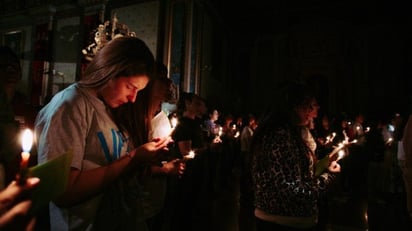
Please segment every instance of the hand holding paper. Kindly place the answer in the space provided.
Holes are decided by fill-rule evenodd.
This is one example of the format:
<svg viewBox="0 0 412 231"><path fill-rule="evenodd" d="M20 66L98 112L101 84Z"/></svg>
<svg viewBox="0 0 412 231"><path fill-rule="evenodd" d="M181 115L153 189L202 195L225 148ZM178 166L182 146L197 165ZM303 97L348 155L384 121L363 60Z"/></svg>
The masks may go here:
<svg viewBox="0 0 412 231"><path fill-rule="evenodd" d="M34 189L30 195L30 199L32 200L32 205L31 212L35 213L37 211L41 208L48 205L49 202L55 199L63 193L66 189L68 181L71 162L73 156L71 151L69 151L61 155L42 164L29 168L28 175L31 177L36 177L40 179L40 184Z"/></svg>

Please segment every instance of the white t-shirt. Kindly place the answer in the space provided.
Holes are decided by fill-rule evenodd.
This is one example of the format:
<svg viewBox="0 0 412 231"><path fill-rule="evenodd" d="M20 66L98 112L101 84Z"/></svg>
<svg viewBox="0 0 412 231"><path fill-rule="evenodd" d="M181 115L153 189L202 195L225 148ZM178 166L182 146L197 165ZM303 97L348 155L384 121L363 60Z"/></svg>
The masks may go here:
<svg viewBox="0 0 412 231"><path fill-rule="evenodd" d="M111 118L107 108L103 102L95 96L91 94L85 89L80 88L76 82L54 96L50 102L39 112L35 124L35 132L38 142L38 162L41 163L61 155L69 150L72 150L73 156L71 167L83 170L87 170L107 165L112 161L118 158L126 153L128 142L119 131L119 129ZM50 204L50 214L51 230L91 230L95 214L101 198L101 194L84 202L70 208L60 208L52 202Z"/></svg>

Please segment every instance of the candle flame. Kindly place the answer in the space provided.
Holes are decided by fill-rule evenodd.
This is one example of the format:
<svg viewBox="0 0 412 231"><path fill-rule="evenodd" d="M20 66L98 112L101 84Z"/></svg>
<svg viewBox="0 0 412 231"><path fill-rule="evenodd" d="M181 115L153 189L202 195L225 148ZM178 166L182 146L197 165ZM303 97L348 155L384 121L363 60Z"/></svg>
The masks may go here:
<svg viewBox="0 0 412 231"><path fill-rule="evenodd" d="M195 157L195 153L192 149L191 152L190 150L188 154L184 156L184 159L188 160L186 159L193 159Z"/></svg>
<svg viewBox="0 0 412 231"><path fill-rule="evenodd" d="M194 154L195 154L193 150L192 150L190 151L189 152L189 156L194 156Z"/></svg>
<svg viewBox="0 0 412 231"><path fill-rule="evenodd" d="M31 130L29 129L25 129L22 136L22 146L23 152L29 152L31 149L33 142L33 134Z"/></svg>
<svg viewBox="0 0 412 231"><path fill-rule="evenodd" d="M237 131L234 136L234 138L238 138L240 135L240 133L241 132Z"/></svg>
<svg viewBox="0 0 412 231"><path fill-rule="evenodd" d="M325 144L331 143L334 139L336 135L336 132L331 133L333 134L327 136L324 144L327 145Z"/></svg>
<svg viewBox="0 0 412 231"><path fill-rule="evenodd" d="M173 117L172 119L171 117L171 124L172 128L175 128L177 124L177 118Z"/></svg>
<svg viewBox="0 0 412 231"><path fill-rule="evenodd" d="M345 151L343 150L339 150L338 155L337 161L341 159L345 156Z"/></svg>

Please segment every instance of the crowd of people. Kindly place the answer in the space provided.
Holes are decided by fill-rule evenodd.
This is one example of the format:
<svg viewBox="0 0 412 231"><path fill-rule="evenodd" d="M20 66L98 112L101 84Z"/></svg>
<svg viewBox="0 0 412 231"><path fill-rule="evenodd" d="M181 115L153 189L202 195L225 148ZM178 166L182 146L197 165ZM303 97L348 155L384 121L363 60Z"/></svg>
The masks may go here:
<svg viewBox="0 0 412 231"><path fill-rule="evenodd" d="M144 42L136 37L119 37L106 44L88 64L81 79L60 91L40 111L18 114L13 90L21 77L19 58L2 58L1 125L1 161L2 165L0 201L0 230L43 230L146 230L150 231L199 230L211 230L211 224L202 222L203 217L213 212L210 201L233 182L233 176L239 177L239 230L320 230L327 221L327 195L336 189L349 194L366 195L404 190L408 198L406 207L412 217L411 163L412 149L412 116L409 120L398 114L389 119L368 120L363 112L352 116L343 114L336 116L322 111L312 87L302 83L290 82L276 89L273 103L267 112L258 115L248 112L238 115L217 108L200 95L190 92L181 92L178 99L173 98L173 82L168 78L166 66L156 60ZM65 190L58 198L52 200L42 214L29 213L31 201L25 195L42 183L40 178L31 177L21 184L14 181L19 161L20 145L16 139L22 126L34 129L36 138L36 161L32 165L45 163L70 150L73 154ZM166 110L162 106L166 101L176 105L175 111ZM373 181L379 177L384 181Z"/></svg>

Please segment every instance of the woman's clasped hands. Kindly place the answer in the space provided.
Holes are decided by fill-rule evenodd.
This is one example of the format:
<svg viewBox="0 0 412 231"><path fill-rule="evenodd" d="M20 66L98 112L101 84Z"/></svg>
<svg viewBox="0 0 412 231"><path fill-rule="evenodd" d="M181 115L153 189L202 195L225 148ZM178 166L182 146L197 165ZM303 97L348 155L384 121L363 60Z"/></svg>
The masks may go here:
<svg viewBox="0 0 412 231"><path fill-rule="evenodd" d="M172 139L169 135L168 137L160 138L155 138L151 141L144 144L134 149L129 153L133 160L137 162L137 163L150 162L155 159L159 157L160 154L166 151L168 151L168 145L174 141Z"/></svg>

